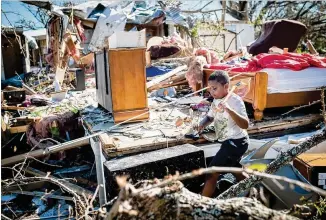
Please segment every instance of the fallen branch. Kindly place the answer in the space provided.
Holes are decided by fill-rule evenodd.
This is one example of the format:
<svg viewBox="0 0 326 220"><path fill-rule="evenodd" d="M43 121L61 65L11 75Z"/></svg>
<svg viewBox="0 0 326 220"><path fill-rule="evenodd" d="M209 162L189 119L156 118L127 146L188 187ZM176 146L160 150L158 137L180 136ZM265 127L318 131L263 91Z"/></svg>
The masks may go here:
<svg viewBox="0 0 326 220"><path fill-rule="evenodd" d="M48 181L58 186L65 191L73 195L73 200L75 204L75 207L76 217L83 215L86 211L86 200L84 199L80 196L72 189L70 188L65 184L59 180L54 178L49 177L49 173L47 176L41 177L23 177L19 179L16 179L10 184L11 185L14 184L19 184L20 182L37 181L43 180ZM9 185L5 185L7 186L1 186L5 188L4 189L9 186Z"/></svg>
<svg viewBox="0 0 326 220"><path fill-rule="evenodd" d="M53 199L64 200L73 201L73 198L71 197L57 195L53 195L49 193L40 192L36 191L31 192L27 191L15 190L11 191L7 191L13 194L18 194L34 196L41 197L45 199L49 198Z"/></svg>
<svg viewBox="0 0 326 220"><path fill-rule="evenodd" d="M79 195L82 196L82 195L86 195L87 198L91 198L93 195L94 194L90 191L72 183L64 179L59 179L51 175L48 175L48 177L59 181L63 184L70 188L71 189ZM42 177L46 176L46 173L43 172L30 167L26 169L25 172L31 175L37 176L38 177Z"/></svg>
<svg viewBox="0 0 326 220"><path fill-rule="evenodd" d="M287 182L287 183L291 184L296 185L308 191L312 191L322 196L326 196L326 191L312 185L299 181L295 180L282 176L281 176L265 173L260 172L249 169L238 168L232 167L212 167L208 168L195 170L193 172L180 175L177 174L173 176L169 176L168 179L164 180L163 181L158 183L151 186L153 188L160 187L164 187L174 182L175 181L182 181L188 179L189 179L202 175L207 174L227 172L234 173L241 173L245 174L258 176L264 178ZM142 190L149 190L149 188L145 188Z"/></svg>
<svg viewBox="0 0 326 220"><path fill-rule="evenodd" d="M145 187L146 189L137 189L131 184L118 181L120 184L121 190L118 198L108 214L103 219L190 219L220 219L218 218L234 219L298 219L297 218L280 211L276 211L268 208L255 199L247 198L237 198L222 200L211 199L189 191L185 188L181 182L177 182L165 187Z"/></svg>
<svg viewBox="0 0 326 220"><path fill-rule="evenodd" d="M317 101L313 101L313 102L306 105L298 106L300 107L295 107L291 110L280 115L282 115L283 116L288 114L294 111L307 107L311 106L315 104L317 104L321 102L321 100L315 100Z"/></svg>
<svg viewBox="0 0 326 220"><path fill-rule="evenodd" d="M317 145L326 140L326 129L324 129L319 133L314 135L306 141L303 142L292 148L286 152L282 152L276 159L267 166L265 172L270 174L275 173L278 169L292 161L295 157ZM221 194L216 198L223 199L235 197L256 185L258 183L262 181L263 177L253 175L241 181L237 184L232 186L228 190Z"/></svg>

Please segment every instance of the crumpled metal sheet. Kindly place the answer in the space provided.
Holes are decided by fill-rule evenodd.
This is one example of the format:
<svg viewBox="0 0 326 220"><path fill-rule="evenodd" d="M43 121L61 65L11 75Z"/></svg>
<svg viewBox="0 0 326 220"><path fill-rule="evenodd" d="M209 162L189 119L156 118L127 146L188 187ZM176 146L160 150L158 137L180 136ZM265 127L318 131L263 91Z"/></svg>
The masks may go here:
<svg viewBox="0 0 326 220"><path fill-rule="evenodd" d="M125 25L127 21L127 14L130 13L133 4L129 2L128 2L124 5L119 5L115 7L111 8L106 8L100 16L97 22L91 41L89 45L89 50L94 51L92 52L99 51L107 46L108 48L108 43L107 38L111 36L114 32L119 31L123 31L125 27Z"/></svg>

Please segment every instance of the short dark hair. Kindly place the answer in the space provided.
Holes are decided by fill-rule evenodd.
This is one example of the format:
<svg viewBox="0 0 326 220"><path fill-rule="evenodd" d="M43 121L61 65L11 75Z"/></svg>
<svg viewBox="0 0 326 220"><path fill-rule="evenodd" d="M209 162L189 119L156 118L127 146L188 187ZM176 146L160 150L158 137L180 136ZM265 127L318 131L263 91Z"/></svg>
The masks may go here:
<svg viewBox="0 0 326 220"><path fill-rule="evenodd" d="M209 76L208 81L216 81L221 84L224 85L229 83L230 81L229 77L227 73L227 72L220 70L216 70L218 71L215 71Z"/></svg>

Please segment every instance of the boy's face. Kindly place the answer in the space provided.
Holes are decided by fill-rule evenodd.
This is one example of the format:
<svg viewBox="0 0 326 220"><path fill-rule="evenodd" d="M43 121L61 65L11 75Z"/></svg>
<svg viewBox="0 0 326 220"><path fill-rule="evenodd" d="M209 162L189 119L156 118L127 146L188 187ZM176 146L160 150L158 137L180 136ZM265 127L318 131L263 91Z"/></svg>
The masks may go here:
<svg viewBox="0 0 326 220"><path fill-rule="evenodd" d="M222 84L214 80L212 81L208 81L209 90L211 95L214 99L221 99L226 96L228 92L229 84L222 85Z"/></svg>

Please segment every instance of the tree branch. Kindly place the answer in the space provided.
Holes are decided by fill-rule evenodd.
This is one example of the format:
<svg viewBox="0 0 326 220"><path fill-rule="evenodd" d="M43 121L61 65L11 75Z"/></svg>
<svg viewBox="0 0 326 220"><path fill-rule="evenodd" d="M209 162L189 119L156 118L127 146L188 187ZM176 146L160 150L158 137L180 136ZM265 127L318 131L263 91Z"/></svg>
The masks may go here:
<svg viewBox="0 0 326 220"><path fill-rule="evenodd" d="M164 180L153 185L149 188L145 188L141 190L148 190L152 188L155 188L160 187L158 188L164 187L176 181L181 181L193 178L199 176L207 174L220 173L226 172L235 173L243 173L249 175L253 175L261 177L275 180L282 181L295 185L296 185L308 191L312 191L322 196L326 196L326 191L312 185L307 184L300 181L295 180L282 176L281 176L265 173L260 172L249 169L238 168L232 167L210 167L208 168L195 170L190 173L183 174L181 175L177 174L173 176L169 176Z"/></svg>
<svg viewBox="0 0 326 220"><path fill-rule="evenodd" d="M309 6L311 7L308 7L305 11L301 13L299 17L301 17L307 13L313 8L318 5L317 4L316 2L310 2L313 4Z"/></svg>
<svg viewBox="0 0 326 220"><path fill-rule="evenodd" d="M184 10L180 12L187 13L204 13L202 10L213 2L214 1L211 1L206 4L201 8L193 11L189 10ZM211 10L211 12L218 11L216 10ZM207 13L207 11L204 12ZM222 10L221 8L220 10Z"/></svg>
<svg viewBox="0 0 326 220"><path fill-rule="evenodd" d="M278 169L292 161L295 157L304 152L308 150L322 142L326 140L326 129L324 129L319 133L314 135L306 141L303 142L284 153L282 152L274 161L269 164L265 172L268 173L275 173ZM262 181L262 178L257 176L250 176L250 177L241 181L237 184L231 187L226 191L218 196L218 199L224 199L234 197L244 192L258 183Z"/></svg>
<svg viewBox="0 0 326 220"><path fill-rule="evenodd" d="M292 19L294 20L298 20L300 16L301 11L302 11L307 3L308 2L304 2L303 6L301 8L298 12L295 18Z"/></svg>
<svg viewBox="0 0 326 220"><path fill-rule="evenodd" d="M181 182L177 182L165 187L156 187L144 186L144 190L136 189L130 184L123 181L118 181L121 188L117 201L115 202L110 211L104 218L109 219L188 219L259 219L298 219L283 212L273 210L266 207L255 199L247 198L236 198L224 200L219 200L207 198L191 192L186 189Z"/></svg>

